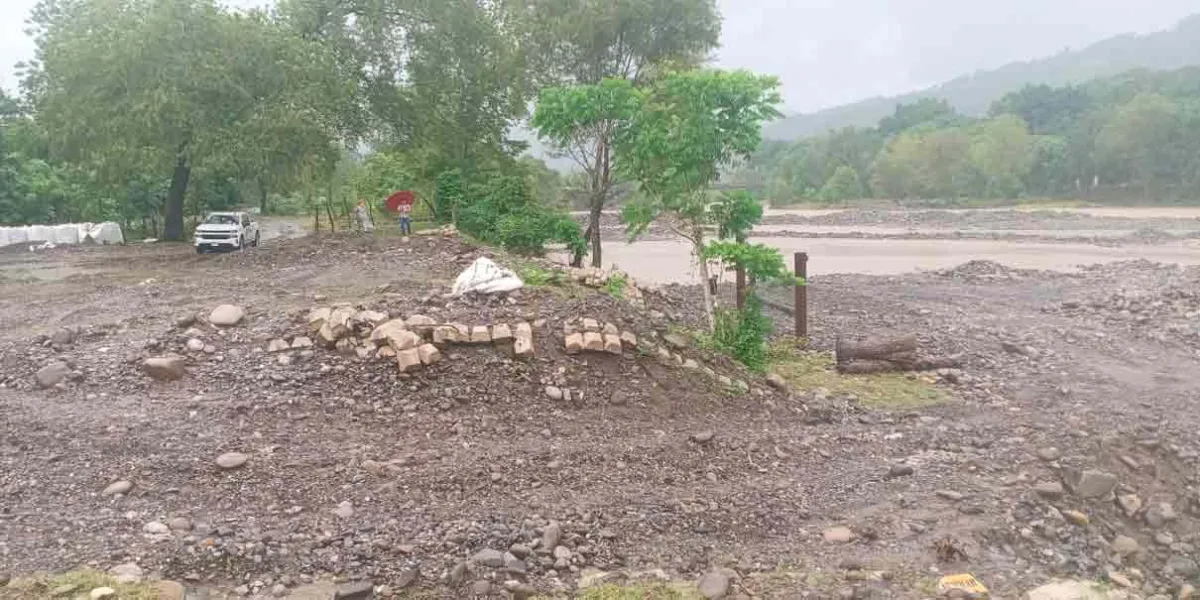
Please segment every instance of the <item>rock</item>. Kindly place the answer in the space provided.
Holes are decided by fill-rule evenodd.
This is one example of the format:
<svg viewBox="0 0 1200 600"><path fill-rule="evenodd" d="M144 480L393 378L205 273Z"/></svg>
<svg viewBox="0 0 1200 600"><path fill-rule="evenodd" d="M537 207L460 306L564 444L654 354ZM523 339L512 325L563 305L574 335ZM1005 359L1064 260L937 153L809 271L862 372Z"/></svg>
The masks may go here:
<svg viewBox="0 0 1200 600"><path fill-rule="evenodd" d="M704 445L709 443L715 438L715 434L712 430L707 430L692 434L689 439L696 444Z"/></svg>
<svg viewBox="0 0 1200 600"><path fill-rule="evenodd" d="M914 474L914 467L907 465L892 465L889 469L887 476L889 478L897 478L910 476Z"/></svg>
<svg viewBox="0 0 1200 600"><path fill-rule="evenodd" d="M369 325L373 327L377 326L387 321L389 317L386 313L370 310L362 310L355 314L353 320L357 322Z"/></svg>
<svg viewBox="0 0 1200 600"><path fill-rule="evenodd" d="M143 571L136 563L125 563L112 567L108 572L113 575L117 582L123 584L140 582L144 575Z"/></svg>
<svg viewBox="0 0 1200 600"><path fill-rule="evenodd" d="M226 304L217 307L210 313L209 322L213 325L220 327L231 327L236 325L242 321L245 316L245 312L241 307Z"/></svg>
<svg viewBox="0 0 1200 600"><path fill-rule="evenodd" d="M847 543L851 541L855 538L855 534L847 527L843 526L837 526L827 529L823 533L823 537L826 542L835 543Z"/></svg>
<svg viewBox="0 0 1200 600"><path fill-rule="evenodd" d="M603 343L604 351L610 354L618 355L618 356L622 354L623 346L619 335L615 334L603 334Z"/></svg>
<svg viewBox="0 0 1200 600"><path fill-rule="evenodd" d="M407 588L413 585L420 578L420 571L416 568L410 568L401 571L395 580L396 586L401 589Z"/></svg>
<svg viewBox="0 0 1200 600"><path fill-rule="evenodd" d="M429 334L437 323L433 318L423 315L418 314L410 316L406 320L407 324L409 328L415 331L420 335L425 335Z"/></svg>
<svg viewBox="0 0 1200 600"><path fill-rule="evenodd" d="M338 587L334 595L334 600L369 600L373 597L374 587L371 581L359 581L342 584Z"/></svg>
<svg viewBox="0 0 1200 600"><path fill-rule="evenodd" d="M463 582L470 571L469 565L465 560L456 564L451 570L448 577L450 585L456 586Z"/></svg>
<svg viewBox="0 0 1200 600"><path fill-rule="evenodd" d="M453 344L465 342L469 340L460 336L458 329L452 325L442 325L435 327L432 331L432 340L434 344L443 346Z"/></svg>
<svg viewBox="0 0 1200 600"><path fill-rule="evenodd" d="M333 514L342 519L348 519L354 516L355 512L350 501L342 501L336 508L332 510Z"/></svg>
<svg viewBox="0 0 1200 600"><path fill-rule="evenodd" d="M1139 552L1140 548L1139 543L1133 538L1123 535L1118 535L1111 544L1115 552L1120 556L1125 557L1133 555Z"/></svg>
<svg viewBox="0 0 1200 600"><path fill-rule="evenodd" d="M1129 589L1135 586L1128 577L1119 572L1111 570L1107 572L1107 579L1118 587Z"/></svg>
<svg viewBox="0 0 1200 600"><path fill-rule="evenodd" d="M186 374L186 364L184 359L180 357L159 357L155 358L147 358L143 363L143 370L152 378L159 381L176 381L182 379Z"/></svg>
<svg viewBox="0 0 1200 600"><path fill-rule="evenodd" d="M713 599L725 598L728 593L730 585L730 580L727 575L719 571L712 571L702 576L697 585L700 593L704 598Z"/></svg>
<svg viewBox="0 0 1200 600"><path fill-rule="evenodd" d="M614 335L619 337L620 333L619 329L616 325L607 322L602 325L601 329L601 333L606 336L609 335Z"/></svg>
<svg viewBox="0 0 1200 600"><path fill-rule="evenodd" d="M417 348L419 358L422 364L427 365L431 365L439 363L442 359L442 355L439 349L432 344L427 343Z"/></svg>
<svg viewBox="0 0 1200 600"><path fill-rule="evenodd" d="M392 330L384 333L382 338L386 345L398 353L419 347L422 343L422 338L412 331L406 330Z"/></svg>
<svg viewBox="0 0 1200 600"><path fill-rule="evenodd" d="M133 489L133 482L126 480L122 480L112 483L103 490L102 495L108 496L120 494L126 494Z"/></svg>
<svg viewBox="0 0 1200 600"><path fill-rule="evenodd" d="M197 353L203 352L205 345L203 341L197 338L192 338L187 341L186 345L186 349L191 352Z"/></svg>
<svg viewBox="0 0 1200 600"><path fill-rule="evenodd" d="M56 587L50 590L50 597L68 596L77 590L79 586L78 584L65 584Z"/></svg>
<svg viewBox="0 0 1200 600"><path fill-rule="evenodd" d="M197 320L197 316L192 314L185 314L177 317L174 322L176 327L180 329L187 329L193 326Z"/></svg>
<svg viewBox="0 0 1200 600"><path fill-rule="evenodd" d="M1115 475L1096 470L1087 470L1083 471L1069 470L1064 474L1067 485L1075 495L1085 499L1101 498L1108 497L1116 487L1118 481Z"/></svg>
<svg viewBox="0 0 1200 600"><path fill-rule="evenodd" d="M766 380L769 386L779 391L788 391L789 386L785 378L778 374L773 372L772 372L767 375Z"/></svg>
<svg viewBox="0 0 1200 600"><path fill-rule="evenodd" d="M513 343L513 353L515 357L523 359L534 357L534 350L532 328L528 322L521 322L517 326Z"/></svg>
<svg viewBox="0 0 1200 600"><path fill-rule="evenodd" d="M167 524L170 529L174 531L186 532L192 530L192 524L190 520L184 517L175 517L168 520Z"/></svg>
<svg viewBox="0 0 1200 600"><path fill-rule="evenodd" d="M524 561L511 553L504 553L504 570L511 573L526 573L526 566Z"/></svg>
<svg viewBox="0 0 1200 600"><path fill-rule="evenodd" d="M532 549L526 545L517 543L519 544L513 544L508 551L517 558L524 559L532 554Z"/></svg>
<svg viewBox="0 0 1200 600"><path fill-rule="evenodd" d="M330 308L318 308L309 313L307 320L310 332L315 333L322 329L330 319L332 311Z"/></svg>
<svg viewBox="0 0 1200 600"><path fill-rule="evenodd" d="M598 332L601 330L601 326L597 320L590 318L584 318L582 321L582 326L585 332Z"/></svg>
<svg viewBox="0 0 1200 600"><path fill-rule="evenodd" d="M1093 582L1073 581L1059 581L1044 585L1029 592L1026 597L1027 600L1109 600L1109 596L1100 585Z"/></svg>
<svg viewBox="0 0 1200 600"><path fill-rule="evenodd" d="M288 588L282 584L278 583L271 587L271 596L279 598L284 597L288 595Z"/></svg>
<svg viewBox="0 0 1200 600"><path fill-rule="evenodd" d="M1142 500L1135 494L1126 494L1122 495L1119 495L1116 500L1119 507L1123 510L1127 517L1133 517L1142 507Z"/></svg>
<svg viewBox="0 0 1200 600"><path fill-rule="evenodd" d="M158 600L185 600L186 596L186 592L184 586L176 581L166 580L154 581L154 587L158 594Z"/></svg>
<svg viewBox="0 0 1200 600"><path fill-rule="evenodd" d="M1085 513L1074 510L1064 510L1061 511L1064 518L1071 523L1078 526L1087 526L1091 520L1089 518Z"/></svg>
<svg viewBox="0 0 1200 600"><path fill-rule="evenodd" d="M504 589L512 595L513 600L528 600L538 594L538 590L531 585L514 580L504 581Z"/></svg>
<svg viewBox="0 0 1200 600"><path fill-rule="evenodd" d="M500 568L504 566L504 553L497 550L485 548L475 553L470 560L474 563L483 566L493 568Z"/></svg>
<svg viewBox="0 0 1200 600"><path fill-rule="evenodd" d="M584 350L589 351L600 352L604 351L605 347L603 336L597 332L590 331L583 334L583 346Z"/></svg>
<svg viewBox="0 0 1200 600"><path fill-rule="evenodd" d="M402 373L408 373L416 371L420 369L422 365L421 356L418 349L415 348L396 352L396 359L399 371Z"/></svg>
<svg viewBox="0 0 1200 600"><path fill-rule="evenodd" d="M275 339L268 342L267 351L273 353L285 351L291 348L291 345L286 341L282 339Z"/></svg>
<svg viewBox="0 0 1200 600"><path fill-rule="evenodd" d="M44 366L35 373L35 379L38 386L43 389L51 388L65 380L71 373L71 368L63 362L56 361Z"/></svg>
<svg viewBox="0 0 1200 600"><path fill-rule="evenodd" d="M1145 511L1144 518L1146 522L1151 528L1158 529L1164 527L1166 524L1175 520L1177 516L1171 504L1167 503L1155 503Z"/></svg>
<svg viewBox="0 0 1200 600"><path fill-rule="evenodd" d="M154 535L164 535L170 533L170 529L166 524L156 521L151 521L153 522L146 523L143 528L143 532Z"/></svg>
<svg viewBox="0 0 1200 600"><path fill-rule="evenodd" d="M669 333L662 336L663 342L672 349L679 351L688 347L688 341L685 336L675 333Z"/></svg>
<svg viewBox="0 0 1200 600"><path fill-rule="evenodd" d="M1037 451L1037 455L1042 461L1050 462L1058 460L1062 455L1061 451L1054 447L1045 447L1047 448L1042 448Z"/></svg>
<svg viewBox="0 0 1200 600"><path fill-rule="evenodd" d="M234 593L239 596L245 597L250 595L251 591L250 587L244 584L238 586L234 589Z"/></svg>
<svg viewBox="0 0 1200 600"><path fill-rule="evenodd" d="M491 343L492 339L491 333L486 325L479 325L471 327L470 337L469 341L473 344L486 344Z"/></svg>
<svg viewBox="0 0 1200 600"><path fill-rule="evenodd" d="M624 331L619 336L622 343L627 349L632 350L638 347L638 339L637 335L630 331Z"/></svg>
<svg viewBox="0 0 1200 600"><path fill-rule="evenodd" d="M937 490L936 495L944 499L952 501L959 501L963 499L965 495L959 492L951 490L944 490Z"/></svg>
<svg viewBox="0 0 1200 600"><path fill-rule="evenodd" d="M555 547L552 554L556 561L570 561L573 556L572 552L569 548L560 545Z"/></svg>
<svg viewBox="0 0 1200 600"><path fill-rule="evenodd" d="M249 456L245 454L237 452L231 452L220 455L216 460L217 466L224 470L230 470L242 467L248 461Z"/></svg>
<svg viewBox="0 0 1200 600"><path fill-rule="evenodd" d="M89 596L90 600L101 600L107 598L116 598L116 590L110 587L98 587L90 591Z"/></svg>
<svg viewBox="0 0 1200 600"><path fill-rule="evenodd" d="M1059 499L1064 495L1064 489L1061 483L1057 482L1044 482L1036 485L1035 490L1038 495L1048 499L1054 500Z"/></svg>
<svg viewBox="0 0 1200 600"><path fill-rule="evenodd" d="M689 358L684 361L683 366L685 369L695 371L700 369L700 364L694 359Z"/></svg>
<svg viewBox="0 0 1200 600"><path fill-rule="evenodd" d="M547 551L550 551L558 546L562 535L562 527L558 522L554 521L547 525L543 531L541 547Z"/></svg>
<svg viewBox="0 0 1200 600"><path fill-rule="evenodd" d="M499 344L504 344L511 343L514 337L510 327L506 324L497 324L493 326L492 333L492 342Z"/></svg>
<svg viewBox="0 0 1200 600"><path fill-rule="evenodd" d="M569 354L578 354L584 350L584 344L583 335L579 333L574 333L566 336L564 341L566 352Z"/></svg>
<svg viewBox="0 0 1200 600"><path fill-rule="evenodd" d="M559 401L563 399L564 395L563 390L555 386L547 386L545 389L545 393L548 398L555 401Z"/></svg>
<svg viewBox="0 0 1200 600"><path fill-rule="evenodd" d="M1179 554L1174 554L1166 561L1165 570L1186 579L1192 579L1200 575L1200 567L1195 560L1187 556Z"/></svg>
<svg viewBox="0 0 1200 600"><path fill-rule="evenodd" d="M479 598L486 598L492 595L492 584L486 580L478 580L473 582L471 588L472 597Z"/></svg>

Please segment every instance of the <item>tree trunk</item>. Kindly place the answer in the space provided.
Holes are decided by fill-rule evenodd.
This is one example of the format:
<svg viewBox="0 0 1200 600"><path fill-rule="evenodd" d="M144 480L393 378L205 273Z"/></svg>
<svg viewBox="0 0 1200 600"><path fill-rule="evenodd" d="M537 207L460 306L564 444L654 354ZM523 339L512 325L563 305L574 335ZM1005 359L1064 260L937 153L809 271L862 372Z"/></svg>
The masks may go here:
<svg viewBox="0 0 1200 600"><path fill-rule="evenodd" d="M165 222L163 238L169 241L183 241L184 237L183 217L185 196L190 176L190 167L182 151L177 154L177 159L168 193L165 211Z"/></svg>
<svg viewBox="0 0 1200 600"><path fill-rule="evenodd" d="M836 346L836 358L838 363L848 362L852 360L883 360L888 361L907 360L911 362L916 361L917 340L914 334L891 338L875 338L857 342L853 342L839 337Z"/></svg>
<svg viewBox="0 0 1200 600"><path fill-rule="evenodd" d="M590 209L588 233L590 238L591 246L591 258L592 266L598 268L602 268L601 227L602 210L603 208L604 200L602 197L598 199L594 198Z"/></svg>
<svg viewBox="0 0 1200 600"><path fill-rule="evenodd" d="M703 255L703 240L697 233L697 237L692 240L694 254L699 262L699 268L705 313L710 332L715 331L715 312L714 299L710 289L709 272L707 262Z"/></svg>
<svg viewBox="0 0 1200 600"><path fill-rule="evenodd" d="M260 195L260 214L264 216L268 214L268 189L265 183L261 180L259 181Z"/></svg>
<svg viewBox="0 0 1200 600"><path fill-rule="evenodd" d="M590 208L590 236L592 259L592 266L596 268L602 268L601 235L600 221L611 183L610 139L602 135L597 141L598 148L596 168L592 183L592 192Z"/></svg>

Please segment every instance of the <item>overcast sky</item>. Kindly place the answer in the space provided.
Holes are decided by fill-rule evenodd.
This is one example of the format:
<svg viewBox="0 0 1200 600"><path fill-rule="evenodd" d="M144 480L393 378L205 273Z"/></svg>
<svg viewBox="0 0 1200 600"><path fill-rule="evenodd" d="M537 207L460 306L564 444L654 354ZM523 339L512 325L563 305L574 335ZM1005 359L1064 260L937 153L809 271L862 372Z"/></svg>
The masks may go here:
<svg viewBox="0 0 1200 600"><path fill-rule="evenodd" d="M805 112L876 95L887 95L913 90L977 70L1055 53L1067 47L1079 47L1119 33L1165 30L1187 15L1200 11L1198 0L854 0L719 0L725 19L718 64L776 74L783 82L787 109ZM32 44L23 32L25 19L36 0L0 0L0 85L12 91L17 84L12 65L31 56ZM235 4L261 3L257 0L237 0Z"/></svg>

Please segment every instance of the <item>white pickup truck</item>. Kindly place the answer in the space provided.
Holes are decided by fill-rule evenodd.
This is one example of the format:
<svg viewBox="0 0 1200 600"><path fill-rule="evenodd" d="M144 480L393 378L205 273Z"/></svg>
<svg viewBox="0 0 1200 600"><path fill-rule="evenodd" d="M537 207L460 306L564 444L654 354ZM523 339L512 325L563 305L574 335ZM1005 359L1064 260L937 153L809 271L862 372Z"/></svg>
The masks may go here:
<svg viewBox="0 0 1200 600"><path fill-rule="evenodd" d="M252 220L250 214L243 212L215 212L209 214L196 228L194 236L194 243L198 254L215 250L243 250L247 245L257 247L260 240L260 233L258 224Z"/></svg>

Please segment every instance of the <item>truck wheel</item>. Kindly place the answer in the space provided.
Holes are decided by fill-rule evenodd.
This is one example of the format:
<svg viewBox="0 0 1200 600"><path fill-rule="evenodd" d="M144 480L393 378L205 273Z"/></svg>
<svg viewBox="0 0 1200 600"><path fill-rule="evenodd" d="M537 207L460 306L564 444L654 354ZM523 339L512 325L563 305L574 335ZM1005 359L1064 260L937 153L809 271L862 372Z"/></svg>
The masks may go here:
<svg viewBox="0 0 1200 600"><path fill-rule="evenodd" d="M204 248L201 246L197 246L196 249L197 254L204 254L205 252Z"/></svg>
<svg viewBox="0 0 1200 600"><path fill-rule="evenodd" d="M235 249L239 251L243 251L245 248L245 242L244 237L240 236L239 237L238 243Z"/></svg>

